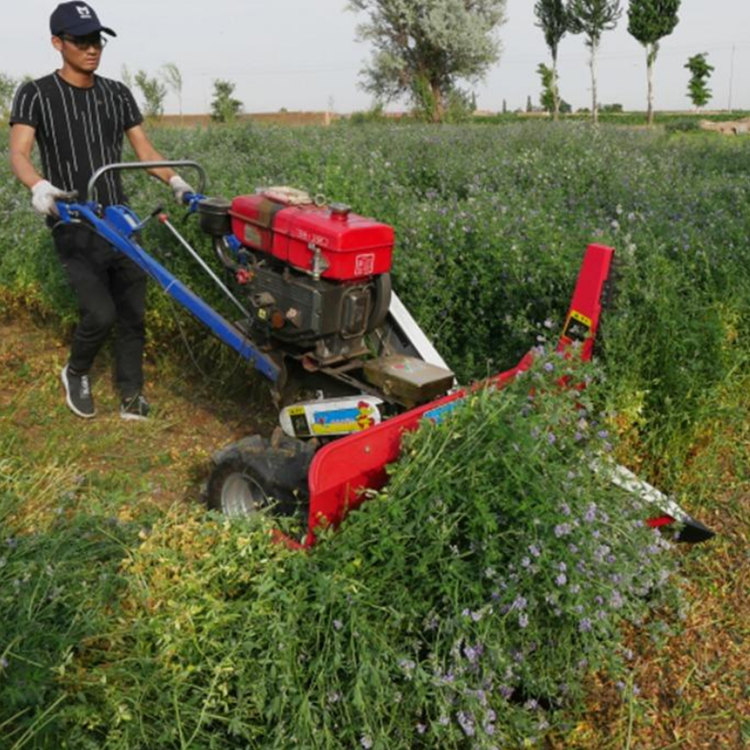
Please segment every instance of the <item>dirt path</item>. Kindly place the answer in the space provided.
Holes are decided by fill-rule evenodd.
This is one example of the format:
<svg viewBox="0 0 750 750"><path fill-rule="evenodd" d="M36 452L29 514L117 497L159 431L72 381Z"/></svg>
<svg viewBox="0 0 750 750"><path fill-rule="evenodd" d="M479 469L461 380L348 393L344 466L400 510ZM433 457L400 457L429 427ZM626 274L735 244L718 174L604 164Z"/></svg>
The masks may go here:
<svg viewBox="0 0 750 750"><path fill-rule="evenodd" d="M98 414L93 420L82 420L71 413L65 404L60 372L67 358L68 346L63 335L48 324L37 324L26 315L10 319L0 320L0 427L6 439L11 435L24 444L30 463L50 452L73 457L79 471L100 476L127 474L158 506L165 507L175 502L197 499L208 470L210 454L228 443L255 432L270 433L275 415L263 384L256 382L251 389L238 389L235 375L232 386L214 382L207 386L195 366L146 362L146 392L154 408L153 418L147 423L125 422L119 418L117 396L113 388L110 368L112 358L104 351L91 375Z"/></svg>

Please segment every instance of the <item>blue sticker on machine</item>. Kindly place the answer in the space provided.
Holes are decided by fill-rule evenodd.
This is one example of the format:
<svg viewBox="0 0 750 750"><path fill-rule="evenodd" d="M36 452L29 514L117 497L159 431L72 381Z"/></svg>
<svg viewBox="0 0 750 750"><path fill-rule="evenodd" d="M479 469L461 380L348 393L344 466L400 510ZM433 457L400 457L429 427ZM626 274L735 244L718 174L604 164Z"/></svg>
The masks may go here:
<svg viewBox="0 0 750 750"><path fill-rule="evenodd" d="M424 418L429 420L436 424L438 424L455 409L459 405L463 403L464 399L457 399L429 411L424 414Z"/></svg>
<svg viewBox="0 0 750 750"><path fill-rule="evenodd" d="M376 424L377 409L365 400L359 402L355 408L344 408L314 411L311 428L314 435L342 434L364 430Z"/></svg>

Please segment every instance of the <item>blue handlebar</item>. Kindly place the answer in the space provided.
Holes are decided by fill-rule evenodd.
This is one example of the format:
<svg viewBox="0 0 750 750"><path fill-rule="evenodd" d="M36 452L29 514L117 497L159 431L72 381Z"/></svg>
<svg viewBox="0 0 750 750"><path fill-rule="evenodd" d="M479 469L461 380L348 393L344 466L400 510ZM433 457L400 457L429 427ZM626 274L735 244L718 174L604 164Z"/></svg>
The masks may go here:
<svg viewBox="0 0 750 750"><path fill-rule="evenodd" d="M222 341L234 349L266 377L275 383L280 379L281 370L278 364L254 345L239 328L228 321L152 257L132 237L144 224L130 208L123 206L109 206L104 209L104 218L98 215L99 206L94 202L81 204L58 201L57 205L61 222L68 224L84 222L92 227L97 234L116 249L127 256L160 284L167 293L203 323ZM191 194L190 204L191 210L197 210L197 205L204 197L197 194Z"/></svg>

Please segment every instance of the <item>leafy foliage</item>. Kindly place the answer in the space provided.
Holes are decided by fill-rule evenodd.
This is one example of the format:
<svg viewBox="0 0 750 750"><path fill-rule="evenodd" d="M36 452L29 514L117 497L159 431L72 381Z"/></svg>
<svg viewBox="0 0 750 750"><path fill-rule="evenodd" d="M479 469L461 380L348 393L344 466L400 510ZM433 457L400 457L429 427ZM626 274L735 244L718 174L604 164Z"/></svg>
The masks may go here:
<svg viewBox="0 0 750 750"><path fill-rule="evenodd" d="M178 98L179 108L179 114L182 115L182 101L183 79L182 73L175 63L167 63L162 66L161 72L167 86Z"/></svg>
<svg viewBox="0 0 750 750"><path fill-rule="evenodd" d="M590 63L592 83L592 111L594 124L598 122L597 88L596 71L596 55L604 32L614 29L622 13L620 0L570 0L568 8L570 30L576 34L584 34L586 45L591 49Z"/></svg>
<svg viewBox="0 0 750 750"><path fill-rule="evenodd" d="M0 71L0 118L8 118L12 101L18 82L13 78Z"/></svg>
<svg viewBox="0 0 750 750"><path fill-rule="evenodd" d="M554 113L556 120L559 116L560 108L559 94L557 76L557 62L559 45L562 39L569 30L570 23L568 10L563 0L537 0L534 9L537 20L536 25L542 29L545 37L545 41L551 53L553 64L551 74L551 80L549 86L543 83L545 90L549 89L552 97L552 108L546 105L543 98L542 103L546 110ZM539 70L541 74L541 65Z"/></svg>
<svg viewBox="0 0 750 750"><path fill-rule="evenodd" d="M351 0L350 8L368 15L368 20L359 26L358 33L360 38L373 44L375 50L372 62L363 72L363 88L380 100L390 100L403 95L408 96L418 110L429 112L431 121L442 121L450 95L457 90L460 79L475 82L481 79L490 67L499 57L499 44L492 33L504 20L505 0L431 0L424 2L413 0Z"/></svg>
<svg viewBox="0 0 750 750"><path fill-rule="evenodd" d="M214 80L214 89L213 98L211 104L211 117L213 121L225 123L234 121L239 113L242 111L243 106L241 101L232 96L237 84L221 79Z"/></svg>
<svg viewBox="0 0 750 750"><path fill-rule="evenodd" d="M648 123L653 125L653 81L652 70L657 58L661 39L671 34L679 22L678 12L682 0L631 0L628 10L628 32L646 48L649 87L648 94Z"/></svg>
<svg viewBox="0 0 750 750"><path fill-rule="evenodd" d="M692 102L696 108L700 108L709 102L712 96L711 88L708 88L708 81L714 69L707 61L707 53L692 55L684 67L690 71L691 77L688 87L688 93Z"/></svg>
<svg viewBox="0 0 750 750"><path fill-rule="evenodd" d="M554 71L541 62L537 69L541 78L542 88L542 94L540 98L540 103L546 112L554 112L557 103L555 94Z"/></svg>
<svg viewBox="0 0 750 750"><path fill-rule="evenodd" d="M679 22L678 12L681 4L681 0L631 0L628 9L628 31L638 42L647 47L651 47L654 61L657 52L659 41L673 32Z"/></svg>
<svg viewBox="0 0 750 750"><path fill-rule="evenodd" d="M144 113L147 118L159 118L163 114L164 106L164 102L167 92L166 86L156 77L149 77L144 70L139 70L136 74L134 79L136 85L140 90L144 98Z"/></svg>

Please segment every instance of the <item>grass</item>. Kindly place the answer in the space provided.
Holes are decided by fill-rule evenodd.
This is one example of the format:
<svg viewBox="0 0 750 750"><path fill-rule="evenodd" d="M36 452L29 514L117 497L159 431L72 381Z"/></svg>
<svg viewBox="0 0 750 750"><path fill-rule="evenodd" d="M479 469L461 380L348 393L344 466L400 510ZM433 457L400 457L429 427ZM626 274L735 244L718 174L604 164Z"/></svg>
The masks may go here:
<svg viewBox="0 0 750 750"><path fill-rule="evenodd" d="M681 617L666 613L654 625L627 632L633 655L619 692L614 678L591 676L587 712L549 744L580 749L742 747L747 743L748 502L747 301L746 223L748 202L747 153L743 143L707 135L666 136L652 133L602 132L593 151L588 128L551 129L532 123L501 128L372 128L258 132L253 127L156 133L169 155L204 154L219 191L232 195L255 182L282 181L320 189L395 224L400 238L397 283L431 335L466 378L512 363L564 308L582 248L592 238L613 243L624 260L618 315L609 315L604 334L611 428L620 438L618 457L674 493L696 516L721 533L713 543L679 554L689 605ZM93 672L102 677L113 644L129 642L118 617L132 623L135 610L146 628L157 610L164 636L203 617L190 611L206 594L186 588L190 563L234 588L247 585L237 561L250 554L240 532L204 519L197 499L211 449L272 424L272 413L256 380L246 385L235 361L186 328L201 363L214 362L207 381L186 358L173 356L179 335L172 308L153 292L150 302L149 392L161 413L147 426L120 425L105 361L94 376L101 417L84 428L62 404L58 379L74 311L43 235L25 208L26 197L7 180L3 183L2 336L0 340L0 417L4 538L24 539L26 558L13 559L13 576L0 579L12 597L18 573L34 560L28 591L33 592L51 552L62 549L59 575L72 592L56 605L29 594L25 611L31 619L3 618L0 648L10 666L0 672L0 690L18 690L17 653L36 662L33 683L41 691L23 703L3 702L0 724L11 738L7 747L53 747L61 737L85 739L93 747L118 745L145 704L107 703L88 680ZM233 681L222 676L233 651L229 642L206 662L213 670L188 705L172 697L163 746L187 747L209 724ZM139 694L138 678L159 690L160 676L123 657L113 665L123 696ZM51 635L40 658L36 643L15 641L40 622ZM76 603L88 602L104 619L75 619ZM154 601L142 587L146 571L165 593ZM190 663L175 665L174 678L191 684ZM186 597L182 608L168 602L170 585ZM77 589L71 561L80 560L80 580L91 586ZM114 589L97 581L101 571L113 575ZM92 739L109 727L109 745ZM191 274L179 256L168 261ZM157 196L145 185L146 203ZM158 234L154 244L170 247Z"/></svg>

